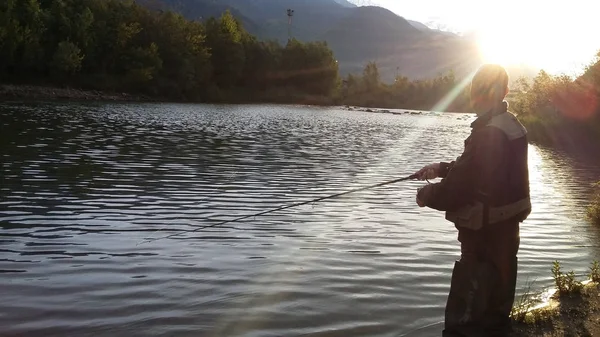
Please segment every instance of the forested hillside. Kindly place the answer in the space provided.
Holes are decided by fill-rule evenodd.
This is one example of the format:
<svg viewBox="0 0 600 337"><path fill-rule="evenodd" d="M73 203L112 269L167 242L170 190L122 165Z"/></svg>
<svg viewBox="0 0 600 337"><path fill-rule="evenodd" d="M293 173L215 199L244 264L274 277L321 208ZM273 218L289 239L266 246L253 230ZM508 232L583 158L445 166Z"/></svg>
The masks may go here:
<svg viewBox="0 0 600 337"><path fill-rule="evenodd" d="M392 85L382 83L380 71L375 63L368 63L362 76L347 76L342 80L338 74L338 59L325 42L301 42L293 38L284 45L271 41L261 41L246 31L241 22L228 11L218 18L208 18L202 22L188 20L175 12L154 10L131 1L113 0L69 0L53 1L31 0L7 0L0 5L0 79L1 83L40 84L143 94L170 100L184 100L206 102L265 102L366 105L377 107L416 108L425 109L433 107L460 80L446 73L432 80L410 80L400 74ZM463 95L458 95L461 103L442 108L454 111L467 110Z"/></svg>
<svg viewBox="0 0 600 337"><path fill-rule="evenodd" d="M136 92L176 99L211 100L223 100L244 96L252 96L253 92L273 90L283 91L280 96L291 95L331 95L336 86L338 77L337 63L331 50L322 42L304 43L294 40L283 46L273 42L261 42L245 31L240 22L227 12L220 18L210 18L204 22L190 21L177 13L152 11L131 1L111 0L63 0L59 1L21 0L6 0L0 7L0 73L3 82L32 83L49 83L105 90Z"/></svg>
<svg viewBox="0 0 600 337"><path fill-rule="evenodd" d="M381 69L382 81L393 83L396 71L412 79L423 79L430 78L451 70L460 76L470 72L471 63L481 61L475 40L428 28L424 25L414 21L410 21L384 8L372 6L364 6L358 7L346 1L320 0L143 0L161 2L167 7L184 14L188 19L196 19L214 14L227 8L231 9L233 14L240 19L248 30L262 40L276 40L284 44L288 38L288 22L287 9L294 9L291 27L291 35L301 41L325 40L332 49L339 63L340 73L345 76L350 73L359 74L368 62L377 62Z"/></svg>

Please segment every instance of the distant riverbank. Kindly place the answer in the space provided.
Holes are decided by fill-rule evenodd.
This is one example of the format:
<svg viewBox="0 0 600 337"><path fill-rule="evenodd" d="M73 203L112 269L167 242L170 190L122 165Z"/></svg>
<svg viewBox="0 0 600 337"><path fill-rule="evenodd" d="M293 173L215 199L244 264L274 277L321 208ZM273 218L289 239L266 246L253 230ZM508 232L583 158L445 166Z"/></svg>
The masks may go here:
<svg viewBox="0 0 600 337"><path fill-rule="evenodd" d="M173 100L166 97L157 96L153 97L128 93L111 92L96 90L88 90L69 87L64 88L51 86L0 84L0 99L35 100L63 100L86 101L159 102L168 102ZM295 94L290 92L284 88L277 90L271 90L264 92L251 94L243 92L235 92L225 95L221 95L212 100L204 102L181 99L174 101L200 103L235 104L258 104L262 103L271 104L291 104L325 106L336 106L335 102L332 98L318 95Z"/></svg>
<svg viewBox="0 0 600 337"><path fill-rule="evenodd" d="M113 93L95 90L85 90L73 88L62 88L47 86L17 85L6 85L0 85L0 98L5 99L40 100L73 100L96 101L155 101L157 100L147 96L139 95L134 95L126 93Z"/></svg>
<svg viewBox="0 0 600 337"><path fill-rule="evenodd" d="M321 95L310 95L296 92L287 88L281 88L251 93L243 91L233 91L229 93L219 95L213 99L205 102L201 101L180 100L181 102L227 104L290 104L335 107L343 106L345 110L380 113L409 114L421 114L423 113L414 109L395 108L404 112L393 112L387 109L376 108L376 104L360 106L345 105L338 99ZM116 101L161 102L174 101L165 97L152 97L145 95L139 95L127 93L120 93L95 90L88 90L69 87L65 88L50 86L0 84L0 99L37 100L64 100L87 101Z"/></svg>

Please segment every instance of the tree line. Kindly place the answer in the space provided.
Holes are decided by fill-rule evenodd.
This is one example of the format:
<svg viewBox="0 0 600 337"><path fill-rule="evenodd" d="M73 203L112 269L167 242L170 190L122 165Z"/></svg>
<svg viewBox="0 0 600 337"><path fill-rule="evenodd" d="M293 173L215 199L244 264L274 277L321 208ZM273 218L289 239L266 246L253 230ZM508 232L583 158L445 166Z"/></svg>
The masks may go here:
<svg viewBox="0 0 600 337"><path fill-rule="evenodd" d="M528 129L532 140L542 143L571 147L574 151L587 145L596 146L600 140L600 51L594 60L586 68L581 76L574 78L564 75L551 75L544 71L540 71L538 75L531 81L524 78L519 79L514 89L515 94L510 98L510 109L516 113Z"/></svg>
<svg viewBox="0 0 600 337"><path fill-rule="evenodd" d="M330 95L335 88L338 72L336 60L327 45L320 42L304 43L294 40L283 46L273 42L262 42L246 32L239 21L226 11L220 18L212 18L204 22L190 21L173 12L152 11L129 0L5 0L0 6L0 75L8 81L34 81L58 84L76 85L87 88L136 92L176 99L201 100L225 99L226 94L240 88L247 88L255 91L284 87L300 93Z"/></svg>
<svg viewBox="0 0 600 337"><path fill-rule="evenodd" d="M370 62L366 66L361 77L350 74L343 80L341 90L341 101L350 105L390 108L401 108L421 110L428 110L462 112L470 112L469 87L461 84L452 71L432 79L422 80L410 80L404 76L398 75L392 84L382 83L376 63Z"/></svg>
<svg viewBox="0 0 600 337"><path fill-rule="evenodd" d="M381 82L376 64L368 63L362 76L340 78L336 59L332 51L325 42L303 42L293 39L282 45L275 41L261 41L247 32L239 21L227 11L220 17L201 21L191 21L174 12L153 10L137 4L134 0L4 0L0 5L0 81L5 83L74 86L85 89L142 94L166 99L211 102L269 101L287 103L346 104L366 106L398 108L432 108L457 84L453 74L440 75L437 79L412 81L400 75L392 85ZM458 98L443 108L455 111L465 110L465 94L459 93Z"/></svg>

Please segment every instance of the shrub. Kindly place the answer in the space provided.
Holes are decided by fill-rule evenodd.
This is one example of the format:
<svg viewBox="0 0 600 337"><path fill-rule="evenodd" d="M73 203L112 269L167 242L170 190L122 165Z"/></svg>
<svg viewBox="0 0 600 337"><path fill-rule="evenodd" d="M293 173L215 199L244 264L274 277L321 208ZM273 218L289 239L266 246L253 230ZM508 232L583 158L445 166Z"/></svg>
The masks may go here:
<svg viewBox="0 0 600 337"><path fill-rule="evenodd" d="M590 268L590 274L589 276L591 281L594 282L600 283L600 264L597 262L599 261L593 261L593 262Z"/></svg>
<svg viewBox="0 0 600 337"><path fill-rule="evenodd" d="M595 194L595 195L592 200L591 204L588 208L587 213L588 218L594 223L600 225L600 191ZM596 186L600 186L600 182L596 184Z"/></svg>
<svg viewBox="0 0 600 337"><path fill-rule="evenodd" d="M583 286L581 282L580 282L575 279L575 275L573 271L568 272L567 274L563 274L560 264L557 260L553 262L552 272L553 276L559 295L563 295L567 294L578 293L582 290Z"/></svg>

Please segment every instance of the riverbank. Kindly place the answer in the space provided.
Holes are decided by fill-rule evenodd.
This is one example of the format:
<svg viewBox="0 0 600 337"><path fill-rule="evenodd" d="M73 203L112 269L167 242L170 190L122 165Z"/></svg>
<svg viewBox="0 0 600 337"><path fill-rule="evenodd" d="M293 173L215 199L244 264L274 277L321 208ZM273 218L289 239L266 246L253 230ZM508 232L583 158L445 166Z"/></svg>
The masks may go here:
<svg viewBox="0 0 600 337"><path fill-rule="evenodd" d="M26 85L2 84L0 87L0 99L7 100L64 100L87 101L121 101L125 102L129 101L138 102L167 102L172 100L160 96L152 97L145 95L139 95L128 93L118 93L95 90L90 90L66 87ZM227 94L215 95L214 99L207 102L184 100L177 100L183 102L207 103L226 104L291 104L325 106L335 106L335 101L331 98L319 95L311 95L295 93L284 88L251 94L244 92L234 92Z"/></svg>
<svg viewBox="0 0 600 337"><path fill-rule="evenodd" d="M517 115L522 124L527 128L529 140L540 145L548 146L556 148L564 149L570 152L588 151L600 148L600 125L596 120L585 121L571 120L566 118L556 117L543 117L532 115Z"/></svg>
<svg viewBox="0 0 600 337"><path fill-rule="evenodd" d="M574 271L564 273L561 269L561 264L555 260L551 269L555 285L555 290L551 297L541 305L534 307L531 294L527 291L515 302L511 316L513 323L513 330L512 337L531 336L551 337L556 336L600 336L600 264L595 260L589 268L588 279L584 281L577 280Z"/></svg>
<svg viewBox="0 0 600 337"><path fill-rule="evenodd" d="M216 94L213 99L206 101L174 100L178 102L197 103L232 104L283 104L306 105L325 107L341 107L349 111L357 111L377 113L410 114L417 115L425 114L424 112L411 109L398 109L404 112L393 112L387 109L364 106L358 106L342 105L339 98L317 95L310 95L297 92L290 88L281 88L264 90L251 93L240 90ZM64 88L48 86L0 84L0 99L35 100L64 100L87 101L117 101L162 102L174 101L163 97L158 96L154 97L124 93L114 93L96 90L91 90L72 88ZM428 114L439 115L432 112Z"/></svg>
<svg viewBox="0 0 600 337"><path fill-rule="evenodd" d="M581 291L574 294L554 295L548 303L543 307L530 311L522 321L514 321L512 337L538 336L542 337L567 336L600 336L600 284L591 282L583 287Z"/></svg>
<svg viewBox="0 0 600 337"><path fill-rule="evenodd" d="M5 100L66 100L89 101L157 101L149 96L127 94L129 93L113 93L95 90L85 90L73 88L63 88L47 86L17 85L2 84L0 87L0 99Z"/></svg>
<svg viewBox="0 0 600 337"><path fill-rule="evenodd" d="M599 181L596 185L596 186L598 190L592 199L591 203L588 207L587 212L587 216L590 221L595 224L599 226L600 226L600 183Z"/></svg>

